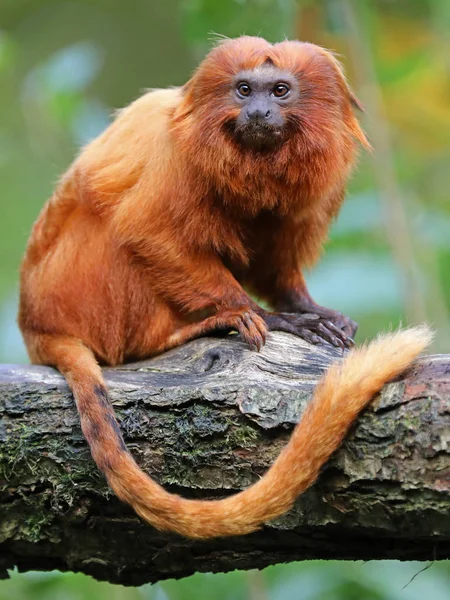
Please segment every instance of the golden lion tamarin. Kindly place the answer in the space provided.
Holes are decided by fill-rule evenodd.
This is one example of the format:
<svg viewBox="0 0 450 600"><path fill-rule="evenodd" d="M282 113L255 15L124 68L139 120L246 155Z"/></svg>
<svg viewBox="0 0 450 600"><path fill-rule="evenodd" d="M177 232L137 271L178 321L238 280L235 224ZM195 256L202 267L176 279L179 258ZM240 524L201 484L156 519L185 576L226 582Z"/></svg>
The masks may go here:
<svg viewBox="0 0 450 600"><path fill-rule="evenodd" d="M183 88L151 91L120 112L108 129L85 148L66 173L35 223L22 266L19 322L32 362L56 366L65 376L75 398L83 430L94 459L117 495L153 526L199 538L247 533L287 510L298 495L311 484L360 411L385 382L404 370L428 343L430 335L425 327L383 337L366 348L351 351L341 364L330 368L286 448L263 478L248 489L224 500L212 501L187 500L168 493L141 471L126 448L108 398L99 363L113 365L149 357L209 332L236 329L252 349L261 349L268 330L286 330L317 344L321 339L342 347L350 345L357 324L341 314L315 304L308 293L301 269L316 262L328 229L343 200L346 183L354 163L357 144L369 146L353 112L359 105L332 54L312 44L288 41L272 45L260 38L245 37L224 41L212 50ZM244 290L243 285L271 304L275 312L265 311Z"/></svg>

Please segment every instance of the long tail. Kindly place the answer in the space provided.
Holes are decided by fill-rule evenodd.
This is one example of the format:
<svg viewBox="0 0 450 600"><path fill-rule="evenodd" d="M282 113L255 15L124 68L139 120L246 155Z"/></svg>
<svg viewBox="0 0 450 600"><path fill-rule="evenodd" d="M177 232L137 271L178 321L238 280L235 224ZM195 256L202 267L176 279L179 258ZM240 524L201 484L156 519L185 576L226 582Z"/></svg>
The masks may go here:
<svg viewBox="0 0 450 600"><path fill-rule="evenodd" d="M401 373L431 341L432 335L427 327L423 326L381 336L369 345L352 350L343 360L330 368L316 388L313 398L295 429L289 442L262 479L247 489L223 500L203 501L185 499L167 492L140 469L125 446L116 418L107 398L107 393L101 372L91 351L80 342L71 338L40 336L34 347L42 362L55 365L65 376L74 394L83 430L98 468L105 474L109 484L119 498L130 504L139 515L158 529L174 531L191 538L205 538L244 534L255 530L264 522L279 516L290 508L297 497L315 481L322 466L339 446L349 428L360 412L385 383Z"/></svg>

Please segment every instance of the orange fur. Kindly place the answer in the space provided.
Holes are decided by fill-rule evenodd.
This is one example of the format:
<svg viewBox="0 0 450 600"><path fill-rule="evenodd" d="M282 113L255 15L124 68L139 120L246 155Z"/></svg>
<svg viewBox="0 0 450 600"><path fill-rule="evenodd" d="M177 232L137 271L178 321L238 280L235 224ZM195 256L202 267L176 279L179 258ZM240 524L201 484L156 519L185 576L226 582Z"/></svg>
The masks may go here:
<svg viewBox="0 0 450 600"><path fill-rule="evenodd" d="M358 104L348 87L339 65L330 53L309 43L288 42L272 45L259 38L244 37L224 42L213 49L184 88L151 91L120 112L108 130L87 146L66 173L35 224L22 266L19 321L32 361L56 366L65 376L75 396L83 431L96 462L116 494L156 527L173 530L195 538L245 533L288 509L297 495L310 485L359 412L387 380L401 372L425 346L429 337L426 329L403 332L351 353L340 366L332 368L316 391L315 398L282 454L261 481L237 496L214 502L189 501L167 493L140 470L126 448L109 402L98 363L114 365L145 358L217 329L236 329L253 349L263 346L267 329L278 315L262 310L243 289L243 283L280 310L313 306L301 270L316 261L330 223L343 201L345 185L355 159L357 143L368 145L352 109ZM258 68L268 60L275 68L287 70L298 80L301 92L299 106L284 112L293 132L280 147L263 154L239 147L224 126L236 112L229 95L230 82L239 70Z"/></svg>

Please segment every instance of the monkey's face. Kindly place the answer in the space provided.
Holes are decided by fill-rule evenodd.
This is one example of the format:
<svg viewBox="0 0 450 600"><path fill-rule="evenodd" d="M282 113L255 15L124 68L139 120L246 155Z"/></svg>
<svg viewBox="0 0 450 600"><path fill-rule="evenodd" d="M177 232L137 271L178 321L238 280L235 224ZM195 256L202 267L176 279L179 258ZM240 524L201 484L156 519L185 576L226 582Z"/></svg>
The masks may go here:
<svg viewBox="0 0 450 600"><path fill-rule="evenodd" d="M351 155L354 139L368 147L368 143L352 110L361 106L349 88L339 63L331 52L309 43L296 41L284 41L273 45L260 38L244 36L236 39L225 40L212 49L182 90L183 99L173 117L172 129L186 152L206 170L224 172L226 165L232 164L234 172L242 165L242 173L248 173L251 164L261 164L264 160L268 170L276 169L285 173L288 165L293 173L292 166L299 157L310 160L311 156L319 157L325 151L328 155L346 148Z"/></svg>
<svg viewBox="0 0 450 600"><path fill-rule="evenodd" d="M229 127L233 135L240 145L253 150L260 151L268 150L278 147L285 139L288 132L288 116L290 108L298 103L299 97L299 88L297 80L289 73L269 65L263 65L254 69L242 71L234 78L231 91L231 101L239 111L238 116L229 122Z"/></svg>

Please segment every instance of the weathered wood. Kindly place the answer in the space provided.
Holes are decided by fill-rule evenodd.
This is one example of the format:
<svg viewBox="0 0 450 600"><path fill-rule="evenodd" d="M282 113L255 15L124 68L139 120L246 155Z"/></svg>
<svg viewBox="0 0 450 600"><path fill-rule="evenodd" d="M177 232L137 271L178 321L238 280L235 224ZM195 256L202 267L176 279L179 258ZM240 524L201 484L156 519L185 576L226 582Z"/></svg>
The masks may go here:
<svg viewBox="0 0 450 600"><path fill-rule="evenodd" d="M81 433L73 400L61 375L49 368L7 365L0 366L0 566L5 575L8 568L82 571L112 582L135 585L170 577L182 577L197 571L222 571L253 568L288 561L313 558L368 559L386 558L421 559L450 558L450 358L446 356L425 357L401 379L386 386L370 408L366 410L315 486L302 496L290 513L252 535L197 543L171 534L159 533L143 523L111 494L95 467ZM272 463L301 414L322 371L341 354L330 347L312 347L291 335L272 334L261 354L251 352L236 338L198 340L147 362L104 370L113 402L130 449L142 467L171 490L192 497L219 497L250 485Z"/></svg>

